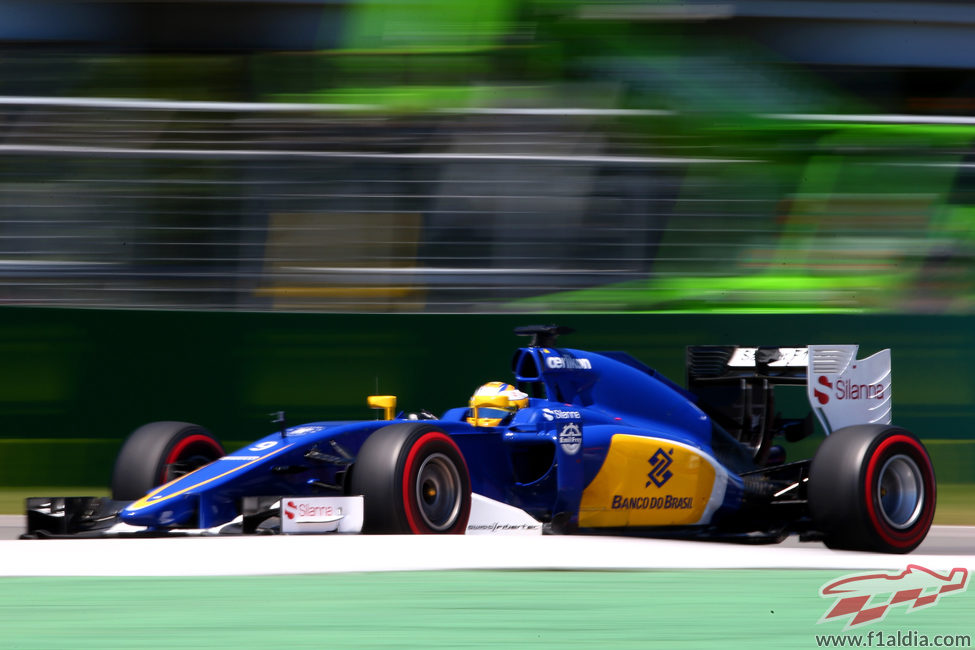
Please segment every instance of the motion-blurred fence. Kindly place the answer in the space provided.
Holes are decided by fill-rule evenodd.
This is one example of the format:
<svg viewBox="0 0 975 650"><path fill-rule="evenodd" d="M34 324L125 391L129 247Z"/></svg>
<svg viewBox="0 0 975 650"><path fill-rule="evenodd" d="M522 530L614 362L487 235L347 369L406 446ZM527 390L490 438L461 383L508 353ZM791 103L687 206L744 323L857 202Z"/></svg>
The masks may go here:
<svg viewBox="0 0 975 650"><path fill-rule="evenodd" d="M679 130L681 118L661 111L516 109L458 109L396 114L366 106L58 99L5 97L0 107L0 304L255 310L492 312L742 309L970 311L972 210L953 204L961 174L956 168L920 167L910 151L824 147L819 135L794 137L790 146L772 145L782 134L734 142Z"/></svg>

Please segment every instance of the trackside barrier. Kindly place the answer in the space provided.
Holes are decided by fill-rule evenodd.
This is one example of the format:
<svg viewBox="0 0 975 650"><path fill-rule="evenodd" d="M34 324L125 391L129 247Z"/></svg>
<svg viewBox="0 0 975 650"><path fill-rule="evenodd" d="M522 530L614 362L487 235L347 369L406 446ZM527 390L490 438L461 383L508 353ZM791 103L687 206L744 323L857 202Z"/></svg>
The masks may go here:
<svg viewBox="0 0 975 650"><path fill-rule="evenodd" d="M511 334L514 326L554 321L577 329L562 341L567 346L597 350L625 350L679 382L684 382L684 347L693 344L792 344L857 342L865 355L886 347L893 349L894 422L917 432L928 444L941 481L968 483L975 474L975 316L809 315L612 314L516 315L319 314L59 309L55 308L0 307L0 485L105 484L118 446L131 430L151 420L182 420L203 424L224 441L250 441L274 429L267 414L285 410L288 422L377 417L364 401L369 394L396 394L400 409L440 411L467 402L473 389L487 381L509 379L511 351L526 341ZM781 396L781 411L805 407L801 392Z"/></svg>

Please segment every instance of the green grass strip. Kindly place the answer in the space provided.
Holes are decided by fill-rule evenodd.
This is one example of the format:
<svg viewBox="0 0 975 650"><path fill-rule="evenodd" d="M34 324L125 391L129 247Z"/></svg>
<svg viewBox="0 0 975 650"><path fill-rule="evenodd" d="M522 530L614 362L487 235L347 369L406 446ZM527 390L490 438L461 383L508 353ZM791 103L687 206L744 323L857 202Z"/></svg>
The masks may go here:
<svg viewBox="0 0 975 650"><path fill-rule="evenodd" d="M849 571L726 570L609 572L544 571L475 571L206 578L12 578L0 580L0 636L4 648L349 648L521 648L816 648L816 635L844 633L842 622L817 623L833 602L819 597L819 588ZM942 598L935 606L907 613L904 605L891 609L884 622L851 631L863 635L870 630L922 634L972 634L972 592Z"/></svg>

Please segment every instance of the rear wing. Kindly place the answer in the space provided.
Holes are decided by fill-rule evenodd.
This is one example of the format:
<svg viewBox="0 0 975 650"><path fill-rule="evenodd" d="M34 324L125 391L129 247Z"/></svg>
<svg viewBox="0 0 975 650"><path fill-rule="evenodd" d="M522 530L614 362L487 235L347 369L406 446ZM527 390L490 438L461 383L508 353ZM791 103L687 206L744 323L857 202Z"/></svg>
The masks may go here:
<svg viewBox="0 0 975 650"><path fill-rule="evenodd" d="M868 423L890 424L891 420L891 356L889 348L863 359L857 359L858 345L812 345L803 347L690 346L687 350L687 385L691 391L706 401L735 386L748 397L742 401L742 406L751 405L745 410L736 409L743 419L742 424L748 428L747 417L766 417L771 414L755 412L759 403L768 401L760 398L774 385L805 385L810 405L827 434L845 426Z"/></svg>

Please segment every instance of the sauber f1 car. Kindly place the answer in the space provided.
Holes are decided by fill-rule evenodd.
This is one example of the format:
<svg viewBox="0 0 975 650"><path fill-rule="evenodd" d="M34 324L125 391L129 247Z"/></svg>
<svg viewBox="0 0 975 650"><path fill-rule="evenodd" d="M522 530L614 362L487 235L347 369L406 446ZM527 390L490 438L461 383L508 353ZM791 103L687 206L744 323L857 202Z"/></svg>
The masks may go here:
<svg viewBox="0 0 975 650"><path fill-rule="evenodd" d="M158 421L137 429L123 444L112 475L112 498L28 498L28 537L286 532L443 533L525 532L631 534L761 542L777 542L792 534L836 548L904 553L918 547L930 528L935 508L935 477L928 453L915 434L891 424L890 350L859 360L856 345L813 345L806 347L691 346L686 352L686 388L623 352L588 352L557 346L557 337L572 330L551 325L516 328L532 340L513 354L511 383L492 382L479 388L467 405L447 410L440 418L426 412L397 414L394 396L369 396L368 403L385 414L378 420L321 422L285 427L230 454L199 425ZM775 413L775 386L805 386L812 412L791 420ZM794 441L815 431L814 416L828 434L811 459L785 462L776 437Z"/></svg>

